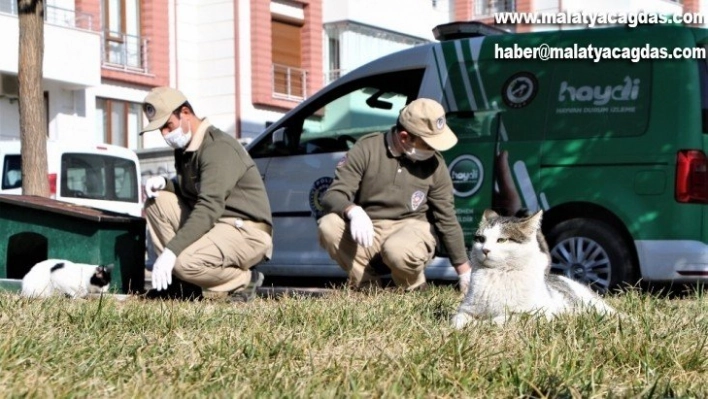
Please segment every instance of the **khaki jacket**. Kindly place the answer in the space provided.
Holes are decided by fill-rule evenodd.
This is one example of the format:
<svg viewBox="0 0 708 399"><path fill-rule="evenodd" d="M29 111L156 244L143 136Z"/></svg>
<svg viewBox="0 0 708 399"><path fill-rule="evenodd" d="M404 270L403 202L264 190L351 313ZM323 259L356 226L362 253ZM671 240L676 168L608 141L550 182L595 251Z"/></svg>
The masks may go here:
<svg viewBox="0 0 708 399"><path fill-rule="evenodd" d="M211 229L219 218L234 217L249 221L264 223L272 227L271 210L263 181L255 163L241 144L234 138L214 127L204 120L186 150L175 150L175 167L177 174L177 188L169 179L166 189L175 192L187 204L191 211L186 220L175 236L166 246L177 255Z"/></svg>
<svg viewBox="0 0 708 399"><path fill-rule="evenodd" d="M362 137L347 154L345 159L337 167L334 181L323 197L323 205L326 212L335 212L347 220L344 210L354 204L361 206L372 219L386 219L397 220L408 218L427 220L427 215L430 210L435 226L454 266L468 261L462 230L456 217L454 207L453 187L449 172L441 154L437 152L433 158L420 162L413 162L404 156L394 157L387 147L385 134L377 133Z"/></svg>

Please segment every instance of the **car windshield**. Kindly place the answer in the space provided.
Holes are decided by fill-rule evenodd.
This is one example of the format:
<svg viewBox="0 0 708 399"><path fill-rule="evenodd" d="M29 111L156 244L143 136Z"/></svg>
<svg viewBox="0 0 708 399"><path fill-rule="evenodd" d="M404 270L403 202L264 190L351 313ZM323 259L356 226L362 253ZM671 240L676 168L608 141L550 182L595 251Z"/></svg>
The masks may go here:
<svg viewBox="0 0 708 399"><path fill-rule="evenodd" d="M249 149L252 158L272 157L326 153L347 151L357 139L367 134L384 131L390 128L395 124L400 111L405 105L417 96L424 70L409 70L366 77L346 84L336 88L323 97L305 106L295 115L285 121L268 136L263 137Z"/></svg>
<svg viewBox="0 0 708 399"><path fill-rule="evenodd" d="M3 163L2 190L20 188L22 185L21 162L21 157L18 155L8 155L4 157Z"/></svg>
<svg viewBox="0 0 708 399"><path fill-rule="evenodd" d="M138 202L136 163L129 160L110 156L90 154L76 154L68 153L62 155L62 173L61 196L68 197L94 199L130 202Z"/></svg>

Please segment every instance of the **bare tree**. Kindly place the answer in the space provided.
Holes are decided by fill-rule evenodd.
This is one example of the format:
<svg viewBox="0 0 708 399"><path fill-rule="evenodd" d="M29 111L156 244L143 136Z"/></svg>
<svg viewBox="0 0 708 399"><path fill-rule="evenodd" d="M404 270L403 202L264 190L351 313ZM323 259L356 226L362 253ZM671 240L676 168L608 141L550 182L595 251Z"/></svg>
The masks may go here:
<svg viewBox="0 0 708 399"><path fill-rule="evenodd" d="M44 29L44 0L18 0L19 28L19 63L18 68L20 127L22 159L22 193L28 195L49 196L49 187L47 173L47 151L46 147L47 129L42 83L43 73Z"/></svg>

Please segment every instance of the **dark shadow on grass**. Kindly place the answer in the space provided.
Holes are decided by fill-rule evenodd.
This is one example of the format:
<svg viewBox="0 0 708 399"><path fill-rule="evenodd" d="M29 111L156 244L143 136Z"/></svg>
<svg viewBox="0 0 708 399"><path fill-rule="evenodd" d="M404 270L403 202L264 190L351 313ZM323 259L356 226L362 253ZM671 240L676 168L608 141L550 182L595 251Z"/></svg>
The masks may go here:
<svg viewBox="0 0 708 399"><path fill-rule="evenodd" d="M143 295L141 297L147 300L176 300L195 301L203 299L201 288L193 284L181 280L174 276L173 275L173 280L166 290L157 291L156 289L150 289Z"/></svg>
<svg viewBox="0 0 708 399"><path fill-rule="evenodd" d="M691 283L679 283L665 282L663 283L641 283L642 291L656 298L669 299L676 299L699 298L703 297L705 293L705 283L701 282Z"/></svg>
<svg viewBox="0 0 708 399"><path fill-rule="evenodd" d="M346 278L328 277L314 277L266 276L263 285L256 291L257 297L277 300L285 296L291 297L318 298L331 294L336 291L347 290ZM196 301L204 300L201 288L197 286L180 280L173 276L173 281L167 290L158 291L154 289L149 289L140 297L147 300L173 300ZM366 294L392 293L398 292L392 280L388 276L382 278L383 288L368 292L361 291ZM437 305L435 312L438 318L446 320L450 315L450 311L442 302ZM456 282L441 280L428 281L429 286L454 286Z"/></svg>

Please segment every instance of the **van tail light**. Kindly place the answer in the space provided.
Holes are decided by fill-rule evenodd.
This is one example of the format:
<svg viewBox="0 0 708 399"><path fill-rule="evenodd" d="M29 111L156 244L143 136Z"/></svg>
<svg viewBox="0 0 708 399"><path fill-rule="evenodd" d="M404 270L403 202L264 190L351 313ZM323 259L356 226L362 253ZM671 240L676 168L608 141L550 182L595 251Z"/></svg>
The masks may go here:
<svg viewBox="0 0 708 399"><path fill-rule="evenodd" d="M675 198L678 202L685 203L708 203L708 159L703 151L699 150L680 150L677 155Z"/></svg>
<svg viewBox="0 0 708 399"><path fill-rule="evenodd" d="M56 188L57 176L56 172L48 175L49 188L50 194L50 198L55 199L56 197Z"/></svg>

